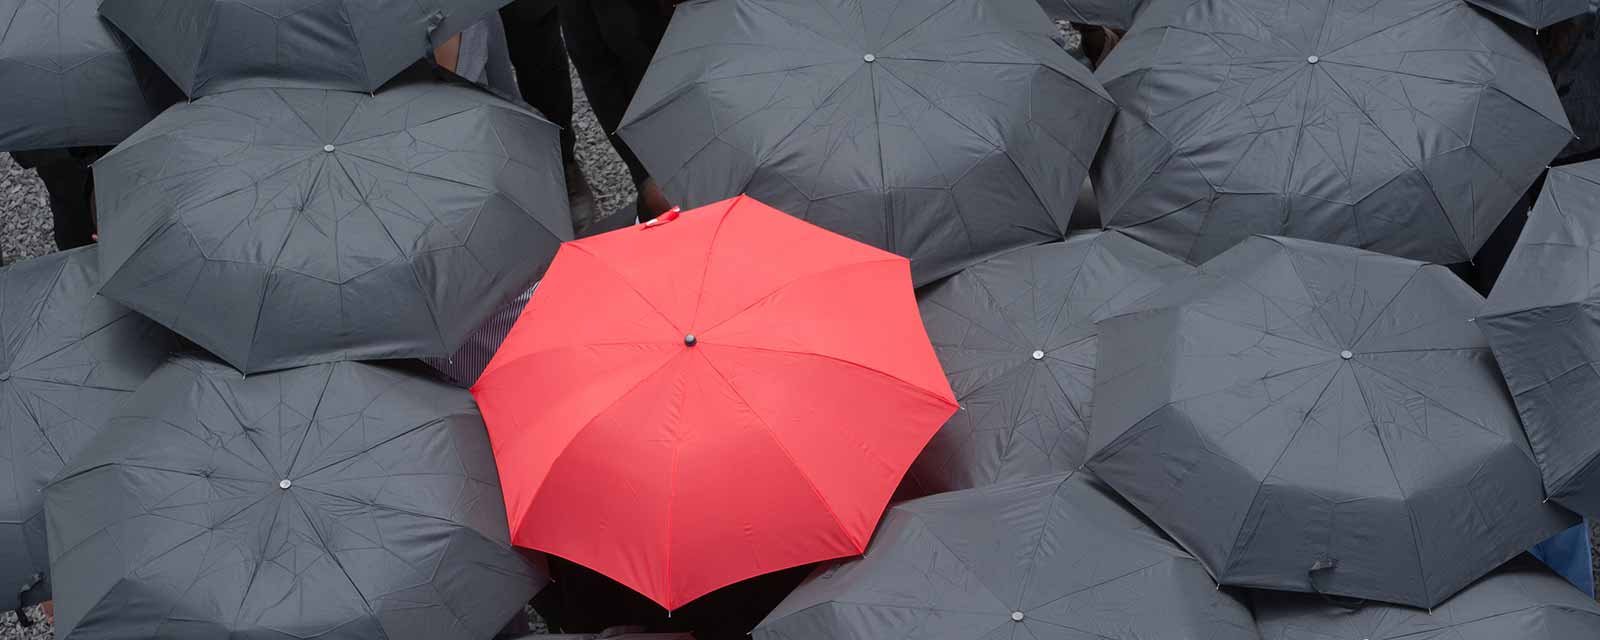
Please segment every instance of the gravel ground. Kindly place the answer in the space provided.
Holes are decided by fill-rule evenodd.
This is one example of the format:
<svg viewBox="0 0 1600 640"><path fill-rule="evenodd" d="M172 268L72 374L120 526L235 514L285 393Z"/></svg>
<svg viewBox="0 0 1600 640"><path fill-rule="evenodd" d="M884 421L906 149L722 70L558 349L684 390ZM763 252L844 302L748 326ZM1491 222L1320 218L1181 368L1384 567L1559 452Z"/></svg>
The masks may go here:
<svg viewBox="0 0 1600 640"><path fill-rule="evenodd" d="M0 154L0 249L6 263L38 256L55 250L47 195L42 184L30 170L21 169L8 154ZM630 176L596 120L574 72L572 80L575 99L576 156L597 199L597 212L602 216L631 203L636 195ZM50 640L54 638L53 628L48 624L38 623L26 628L18 627L15 614L7 612L0 614L0 640ZM1075 56L1081 56L1077 50L1079 38L1065 20L1055 20L1058 34ZM1600 578L1600 521L1591 524L1596 544L1595 573ZM43 612L36 607L29 610L30 619L43 620Z"/></svg>

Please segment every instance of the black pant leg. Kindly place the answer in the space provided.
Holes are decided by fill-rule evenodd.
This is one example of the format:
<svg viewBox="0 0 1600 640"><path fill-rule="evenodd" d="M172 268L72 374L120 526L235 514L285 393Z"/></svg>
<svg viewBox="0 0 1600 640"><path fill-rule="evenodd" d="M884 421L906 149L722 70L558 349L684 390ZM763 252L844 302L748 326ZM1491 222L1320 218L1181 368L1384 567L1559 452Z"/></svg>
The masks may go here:
<svg viewBox="0 0 1600 640"><path fill-rule="evenodd" d="M639 160L615 133L666 29L668 18L657 0L563 0L561 6L561 23L569 54L579 74L582 85L598 121L608 134L613 147L627 165L635 183L641 183L650 175Z"/></svg>
<svg viewBox="0 0 1600 640"><path fill-rule="evenodd" d="M558 3L554 0L517 0L500 10L506 30L510 56L523 99L561 128L561 146L563 159L568 162L574 161L575 134L572 127L573 99L566 49L562 40Z"/></svg>
<svg viewBox="0 0 1600 640"><path fill-rule="evenodd" d="M37 164L35 170L48 190L54 225L54 236L58 249L63 250L79 247L92 243L92 236L95 232L92 210L92 171L88 166L69 156L61 157Z"/></svg>

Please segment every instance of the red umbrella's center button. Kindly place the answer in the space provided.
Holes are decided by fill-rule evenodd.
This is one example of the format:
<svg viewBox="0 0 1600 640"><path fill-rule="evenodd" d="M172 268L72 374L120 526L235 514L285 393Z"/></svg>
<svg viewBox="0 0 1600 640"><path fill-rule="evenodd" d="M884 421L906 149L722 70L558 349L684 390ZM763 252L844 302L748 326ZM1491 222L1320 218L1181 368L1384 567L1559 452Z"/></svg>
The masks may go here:
<svg viewBox="0 0 1600 640"><path fill-rule="evenodd" d="M698 340L696 336L692 333L686 335L683 340L685 346L689 347L693 347L697 345Z"/></svg>

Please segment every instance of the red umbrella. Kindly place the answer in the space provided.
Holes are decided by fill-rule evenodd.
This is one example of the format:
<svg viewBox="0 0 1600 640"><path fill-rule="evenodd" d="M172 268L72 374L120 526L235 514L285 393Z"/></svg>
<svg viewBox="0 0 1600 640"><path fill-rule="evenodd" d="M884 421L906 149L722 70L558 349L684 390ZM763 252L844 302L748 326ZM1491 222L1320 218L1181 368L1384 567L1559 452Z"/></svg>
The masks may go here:
<svg viewBox="0 0 1600 640"><path fill-rule="evenodd" d="M473 389L489 427L515 544L561 556L607 575L670 609L725 585L764 573L862 552L890 496L910 463L957 406L919 319L907 260L794 219L747 196L564 245L516 325Z"/></svg>

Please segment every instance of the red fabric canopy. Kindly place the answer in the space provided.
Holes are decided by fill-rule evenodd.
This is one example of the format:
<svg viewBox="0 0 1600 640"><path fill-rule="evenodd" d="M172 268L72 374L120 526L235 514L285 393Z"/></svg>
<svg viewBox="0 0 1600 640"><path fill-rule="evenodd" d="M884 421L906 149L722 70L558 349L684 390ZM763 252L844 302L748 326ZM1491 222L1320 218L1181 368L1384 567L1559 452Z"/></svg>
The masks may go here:
<svg viewBox="0 0 1600 640"><path fill-rule="evenodd" d="M565 244L512 332L473 389L488 424L515 544L555 554L601 572L671 609L725 585L766 572L862 552L889 498L911 461L957 406L918 316L907 260L799 221L746 196L685 212L663 224L637 226Z"/></svg>

